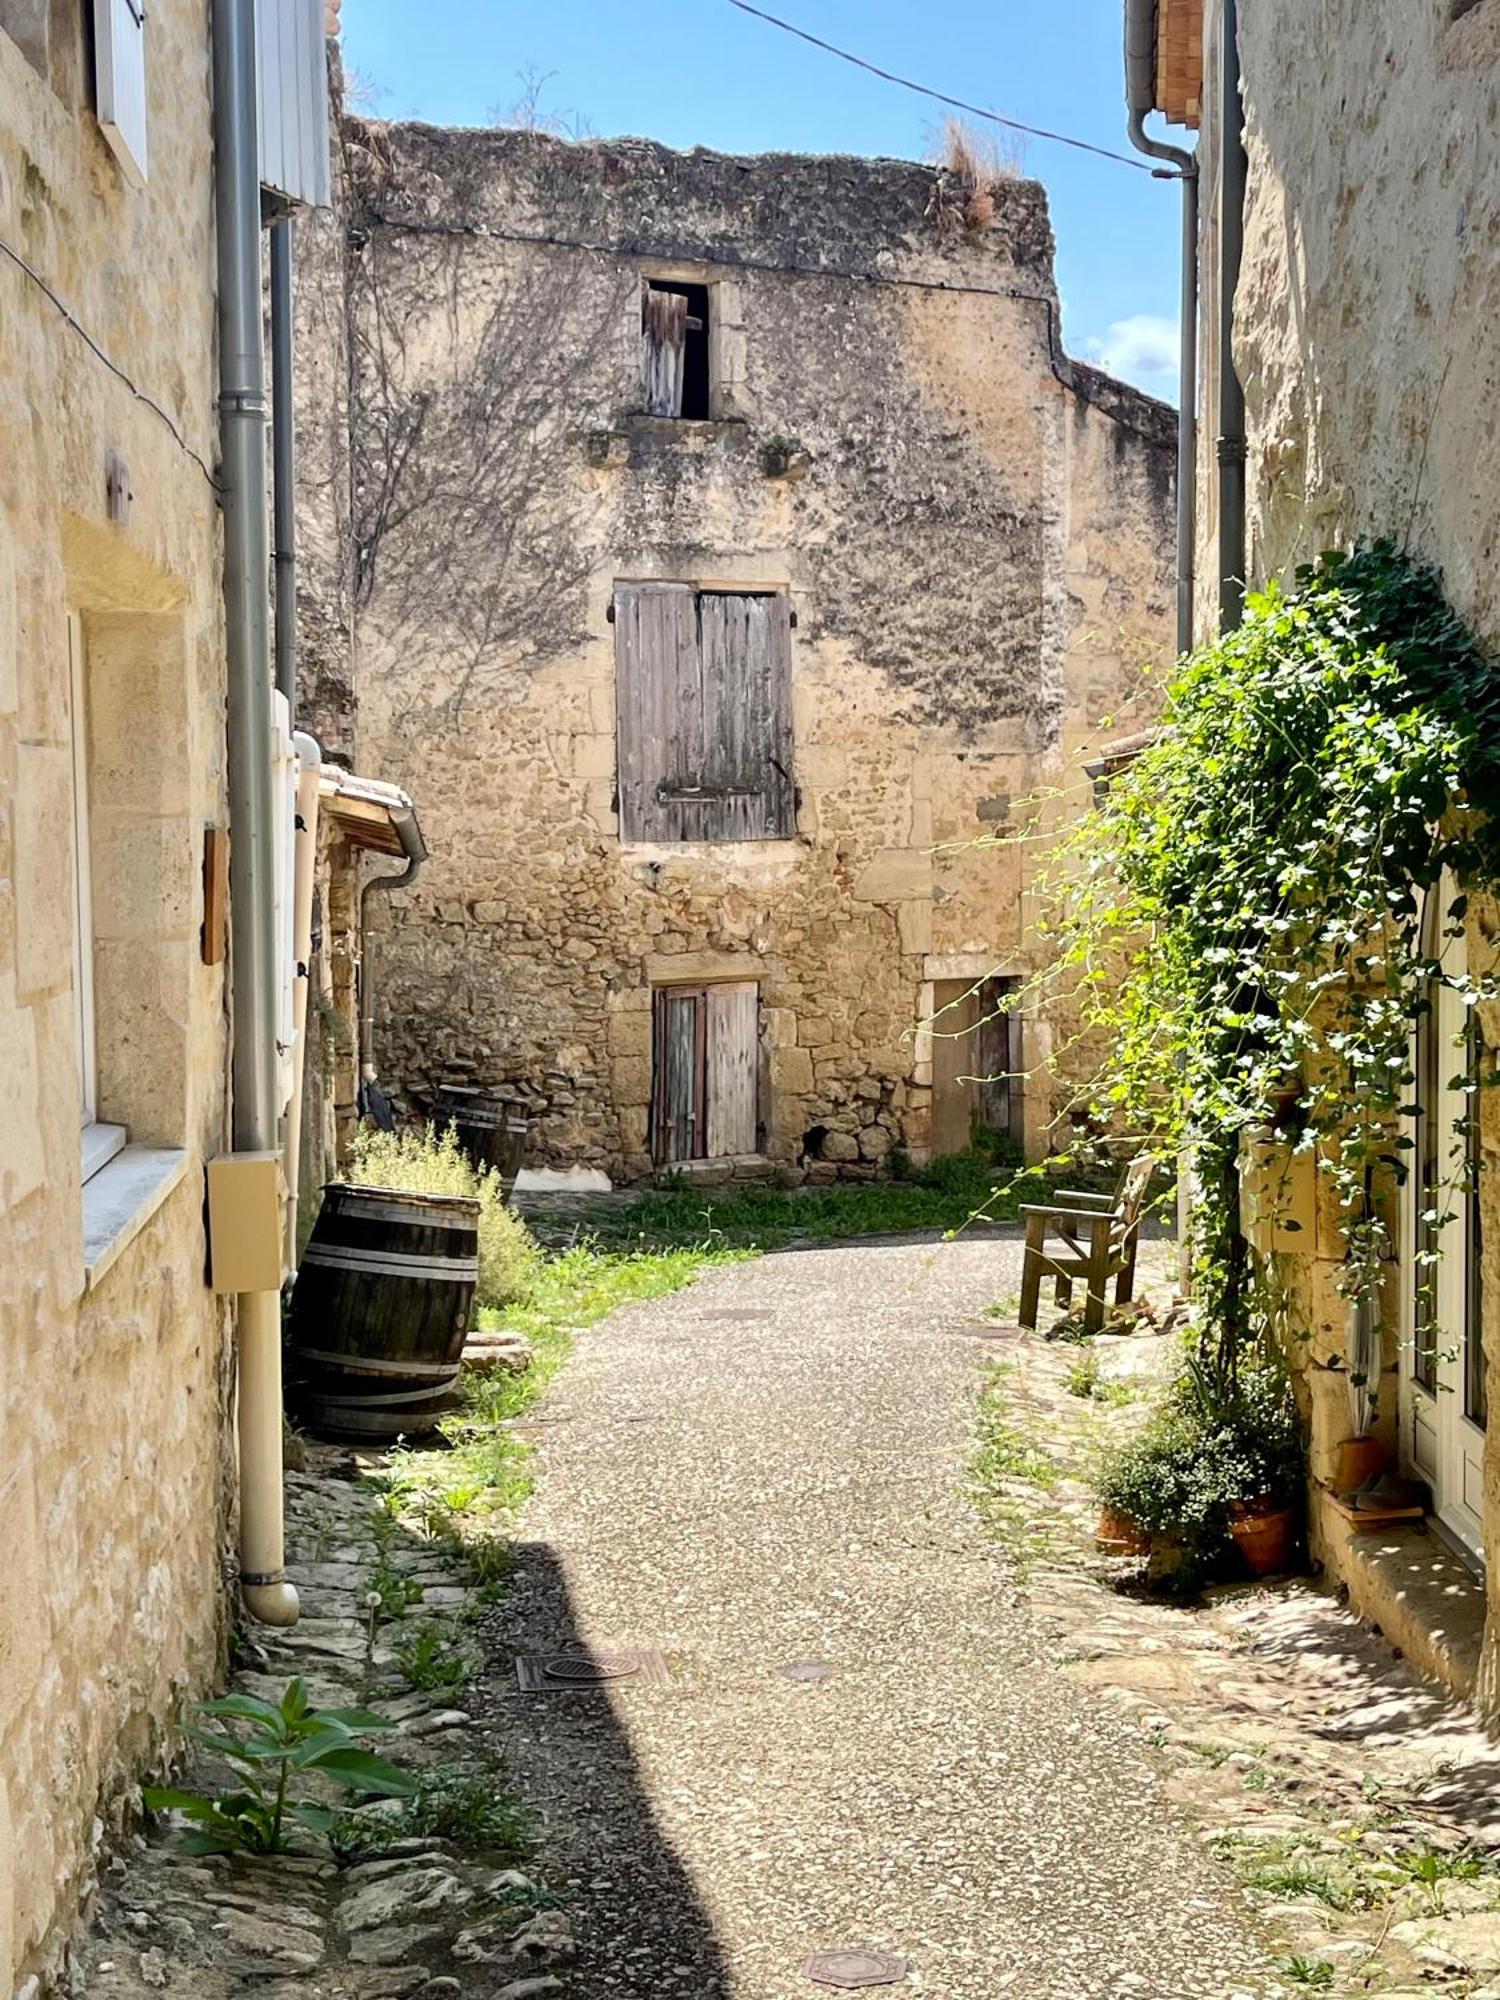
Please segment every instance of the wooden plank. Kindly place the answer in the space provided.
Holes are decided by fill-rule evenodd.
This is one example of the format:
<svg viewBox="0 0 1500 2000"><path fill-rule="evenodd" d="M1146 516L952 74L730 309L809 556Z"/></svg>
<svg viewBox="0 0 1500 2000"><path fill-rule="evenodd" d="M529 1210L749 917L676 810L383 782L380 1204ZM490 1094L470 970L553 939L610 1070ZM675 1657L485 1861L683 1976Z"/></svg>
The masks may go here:
<svg viewBox="0 0 1500 2000"><path fill-rule="evenodd" d="M970 1123L979 1099L975 1080L977 999L972 980L951 980L934 982L934 1016L931 1028L932 1068L932 1151L937 1156L963 1153L970 1145Z"/></svg>
<svg viewBox="0 0 1500 2000"><path fill-rule="evenodd" d="M695 770L701 755L702 708L699 687L695 600L692 588L679 583L619 583L615 593L617 768L621 839L674 841L683 839L686 809L677 796L685 787L685 771Z"/></svg>
<svg viewBox="0 0 1500 2000"><path fill-rule="evenodd" d="M707 1106L706 1153L711 1158L757 1151L758 1105L758 987L753 981L710 986L706 991L707 1041L705 1097Z"/></svg>
<svg viewBox="0 0 1500 2000"><path fill-rule="evenodd" d="M685 344L688 320L687 295L646 286L642 298L643 371L647 415L678 418L682 412Z"/></svg>
<svg viewBox="0 0 1500 2000"><path fill-rule="evenodd" d="M698 600L705 756L701 778L705 796L698 818L698 837L711 841L788 837L795 831L790 686L790 608L785 593L703 592Z"/></svg>
<svg viewBox="0 0 1500 2000"><path fill-rule="evenodd" d="M655 1132L653 1152L660 1163L701 1157L704 1129L702 1076L703 1032L703 989L669 988L659 990L654 998L656 1063L653 1094Z"/></svg>

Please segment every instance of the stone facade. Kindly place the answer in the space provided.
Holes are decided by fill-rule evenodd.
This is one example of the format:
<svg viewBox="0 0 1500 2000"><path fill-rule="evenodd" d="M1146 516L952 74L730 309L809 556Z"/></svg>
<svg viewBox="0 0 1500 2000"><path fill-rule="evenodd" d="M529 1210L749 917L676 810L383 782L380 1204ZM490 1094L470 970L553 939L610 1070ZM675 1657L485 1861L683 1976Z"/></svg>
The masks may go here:
<svg viewBox="0 0 1500 2000"><path fill-rule="evenodd" d="M1162 406L1060 354L1049 220L1039 185L1005 181L988 209L944 170L900 162L675 153L639 140L574 144L523 133L344 124L348 248L335 278L320 253L304 283L343 286L351 362L357 761L418 796L434 858L414 891L381 907L381 1075L415 1099L444 1080L507 1086L532 1108L535 1160L638 1179L652 1171L653 989L754 981L760 1009L755 1159L823 1177L875 1174L898 1145L920 1160L934 1145L933 1040L920 1026L935 1005L989 974L1019 980L1038 966L1016 804L1040 791L1076 799L1108 721L1141 726L1140 664L1170 643L1173 418ZM795 831L779 839L622 841L618 809L615 590L639 579L783 594L790 600ZM643 415L642 287L649 280L703 288L712 365L702 418ZM1055 1087L1038 1074L1024 1110L1027 1145L1044 1149ZM1026 1067L1046 1062L1053 1022L1026 1022Z"/></svg>
<svg viewBox="0 0 1500 2000"><path fill-rule="evenodd" d="M224 965L203 962L204 831L225 825L221 534L215 491L215 278L208 24L204 0L162 0L151 11L147 66L150 179L130 186L94 120L82 10L4 2L0 19L0 234L36 275L0 257L0 1082L6 1109L0 1124L0 1489L8 1545L0 1589L0 1992L33 1993L92 1877L102 1830L183 1701L214 1675L226 1634L221 1562L230 1491L228 1312L205 1285L202 1159L224 1149L227 1045ZM81 955L91 958L98 1122L125 1128L126 1148L81 1186L79 1030L74 1017ZM91 864L92 937L74 947L75 723L88 800L82 849ZM80 648L81 712L70 694L70 625ZM80 335L80 326L140 391L139 400Z"/></svg>
<svg viewBox="0 0 1500 2000"><path fill-rule="evenodd" d="M1311 8L1278 1L1240 11L1240 49L1249 187L1232 341L1247 404L1248 579L1254 584L1361 536L1390 536L1441 568L1450 598L1485 642L1500 647L1500 575L1492 558L1500 481L1494 384L1500 371L1500 188L1486 166L1500 126L1500 12L1495 1L1320 0ZM1391 1583L1327 1501L1337 1446L1351 1428L1342 1370L1347 1314L1334 1286L1343 1247L1337 1216L1315 1212L1309 1191L1307 1250L1285 1241L1273 1248L1294 1288L1308 1341L1298 1357L1313 1432L1314 1550L1414 1656L1500 1707L1500 1570L1490 1562L1488 1628L1473 1648L1455 1642L1457 1588L1429 1592L1431 1620L1412 1615L1444 1558L1430 1543ZM1481 1325L1492 1412L1500 1406L1500 1095L1481 1096ZM1409 1469L1415 1448L1402 1303L1413 1279L1406 1241L1386 1296L1381 1434ZM1207 324L1218 285L1220 134L1216 118L1220 9L1211 1L1204 11L1203 268ZM1199 631L1212 630L1219 478L1212 450L1199 450ZM1500 1423L1491 1418L1476 1509L1485 1546L1500 1546ZM1467 946L1472 969L1493 965L1500 925L1492 898L1472 898ZM1201 386L1206 425L1212 424L1218 381L1211 336ZM1495 1009L1481 1009L1488 1048L1500 1041ZM1180 15L1198 0L1169 0Z"/></svg>

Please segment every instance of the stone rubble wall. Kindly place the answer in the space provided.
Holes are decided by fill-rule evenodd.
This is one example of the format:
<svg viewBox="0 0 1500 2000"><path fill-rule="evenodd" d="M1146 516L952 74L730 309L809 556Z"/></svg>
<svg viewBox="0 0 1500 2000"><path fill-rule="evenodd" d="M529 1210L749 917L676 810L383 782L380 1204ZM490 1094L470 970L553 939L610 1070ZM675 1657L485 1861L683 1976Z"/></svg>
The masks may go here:
<svg viewBox="0 0 1500 2000"><path fill-rule="evenodd" d="M647 1175L652 984L701 977L759 981L764 1155L792 1173L874 1175L897 1144L921 1159L931 1144L931 1060L922 1031L936 979L1034 971L1039 961L1013 807L1040 787L1084 795L1079 767L1110 717L1145 719L1141 665L1171 644L1172 419L1160 404L1060 358L1045 199L1035 183L1006 183L990 228L967 230L950 177L912 163L679 155L639 140L571 145L534 134L348 124L345 128L356 561L358 760L416 798L432 858L415 890L382 907L378 1045L383 1076L416 1102L443 1081L504 1085L532 1110L533 1161ZM791 591L797 838L731 845L621 846L614 800L613 583L651 576ZM687 425L640 417L639 288L646 273L710 281L718 382L715 420ZM1041 1151L1055 1107L1039 1079L1027 1125ZM1032 1046L1065 1045L1068 1025L1037 1018Z"/></svg>
<svg viewBox="0 0 1500 2000"><path fill-rule="evenodd" d="M140 191L127 185L93 118L81 9L8 10L7 26L36 30L25 44L0 31L0 231L183 436L107 370L29 277L0 259L0 932L0 1353L0 1488L8 1545L0 1583L0 1992L35 1993L91 1884L101 1841L136 1773L158 1754L184 1695L210 1681L222 1656L226 1600L221 1565L232 1495L228 1310L205 1287L202 1159L224 1148L227 1050L224 970L200 960L203 830L225 824L221 528L207 469L215 462L215 276L207 7L202 0L163 0L151 10L148 50L150 178ZM72 788L67 611L81 615L87 664L100 1118L128 1124L131 1142L186 1151L186 1174L110 1266L85 1283L73 992ZM106 507L106 454L113 448L128 467L129 521L113 524Z"/></svg>

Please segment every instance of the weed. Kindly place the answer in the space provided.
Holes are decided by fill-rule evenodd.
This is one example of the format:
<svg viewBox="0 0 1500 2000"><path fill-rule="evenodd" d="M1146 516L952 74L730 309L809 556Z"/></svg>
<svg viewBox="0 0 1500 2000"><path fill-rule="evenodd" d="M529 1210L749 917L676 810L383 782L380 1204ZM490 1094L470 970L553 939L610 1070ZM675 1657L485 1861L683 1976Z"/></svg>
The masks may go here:
<svg viewBox="0 0 1500 2000"><path fill-rule="evenodd" d="M1480 1857L1463 1848L1448 1854L1422 1845L1410 1849L1398 1851L1391 1856L1391 1862L1405 1878L1422 1888L1434 1910L1442 1907L1441 1883L1453 1880L1471 1882L1481 1878L1486 1871Z"/></svg>
<svg viewBox="0 0 1500 2000"><path fill-rule="evenodd" d="M1344 1911L1355 1907L1361 1899L1351 1885L1335 1878L1325 1869L1300 1859L1266 1860L1248 1869L1243 1877L1246 1886L1262 1890L1279 1898L1290 1900L1314 1899L1332 1909Z"/></svg>
<svg viewBox="0 0 1500 2000"><path fill-rule="evenodd" d="M202 1793L176 1788L146 1787L141 1795L149 1810L178 1811L193 1823L182 1843L193 1854L243 1852L266 1855L287 1851L294 1827L330 1835L338 1815L332 1807L300 1795L293 1784L305 1774L319 1775L353 1793L388 1798L405 1798L416 1789L412 1776L359 1747L358 1736L395 1726L387 1718L365 1710L322 1710L309 1707L304 1680L297 1676L287 1686L278 1705L242 1693L195 1705L194 1717L249 1725L244 1736L227 1727L204 1728L195 1719L183 1733L233 1770L239 1789Z"/></svg>
<svg viewBox="0 0 1500 2000"><path fill-rule="evenodd" d="M419 1774L414 1792L394 1814L386 1808L341 1813L330 1836L341 1859L348 1861L375 1856L412 1837L441 1839L460 1849L477 1850L514 1862L530 1860L536 1848L532 1817L501 1785L499 1771L440 1766Z"/></svg>
<svg viewBox="0 0 1500 2000"><path fill-rule="evenodd" d="M1002 1365L992 1370L979 1399L978 1445L970 1466L971 1484L981 1497L991 1494L1004 1482L1022 1480L1047 1490L1057 1485L1058 1469L1044 1450L1013 1422L1006 1409L1005 1384L1012 1370Z"/></svg>
<svg viewBox="0 0 1500 2000"><path fill-rule="evenodd" d="M472 1677L472 1662L450 1643L451 1636L447 1627L432 1621L420 1627L396 1647L396 1658L400 1671L413 1688L428 1690L459 1687Z"/></svg>
<svg viewBox="0 0 1500 2000"><path fill-rule="evenodd" d="M397 1619L424 1597L424 1588L420 1582L395 1567L383 1552L369 1578L368 1591L379 1599L378 1613L382 1619Z"/></svg>
<svg viewBox="0 0 1500 2000"><path fill-rule="evenodd" d="M439 1135L431 1129L384 1132L372 1127L361 1127L352 1144L351 1179L382 1188L465 1196L479 1201L478 1236L479 1283L476 1298L481 1307L501 1307L528 1295L541 1263L542 1252L518 1213L507 1205L497 1171L479 1172L461 1151L451 1125Z"/></svg>
<svg viewBox="0 0 1500 2000"><path fill-rule="evenodd" d="M1311 1989L1326 1990L1334 1986L1335 1968L1331 1962L1320 1957L1308 1957L1296 1954L1275 1961L1276 1969L1294 1983Z"/></svg>

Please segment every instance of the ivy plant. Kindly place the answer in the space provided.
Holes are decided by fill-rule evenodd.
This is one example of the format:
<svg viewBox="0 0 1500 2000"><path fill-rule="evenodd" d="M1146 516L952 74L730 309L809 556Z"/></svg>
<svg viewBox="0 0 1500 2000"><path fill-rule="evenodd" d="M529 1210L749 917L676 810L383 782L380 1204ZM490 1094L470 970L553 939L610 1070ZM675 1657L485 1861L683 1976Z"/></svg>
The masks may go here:
<svg viewBox="0 0 1500 2000"><path fill-rule="evenodd" d="M1252 1269L1240 1228L1238 1158L1242 1133L1276 1124L1287 1143L1312 1149L1348 1221L1341 1285L1352 1305L1375 1311L1393 1186L1405 1176L1413 1025L1444 981L1471 1007L1497 990L1492 975L1457 971L1443 947L1464 932L1470 896L1500 879L1500 674L1445 599L1437 575L1382 541L1330 555L1248 600L1243 625L1178 664L1167 691L1162 728L1063 838L1046 870L1058 960L1051 976L1075 991L1085 1041L1104 1054L1075 1114L1098 1129L1129 1130L1168 1163L1190 1151L1196 1183L1195 1254L1207 1345L1230 1376L1246 1343L1266 1334L1277 1305ZM1424 898L1447 881L1437 941L1423 922ZM1463 1130L1472 1122L1477 1076L1470 1077Z"/></svg>
<svg viewBox="0 0 1500 2000"><path fill-rule="evenodd" d="M182 1839L187 1851L198 1854L235 1852L273 1854L285 1851L296 1828L327 1835L337 1818L332 1805L306 1795L305 1780L316 1776L355 1796L408 1797L416 1788L411 1775L358 1746L357 1736L395 1726L390 1720L370 1711L317 1709L309 1705L304 1680L292 1678L277 1705L242 1693L196 1705L194 1717L249 1725L244 1735L229 1727L205 1727L197 1719L185 1728L187 1737L222 1761L236 1775L233 1786L212 1793L173 1788L143 1789L144 1803L154 1811L176 1810L192 1823Z"/></svg>

